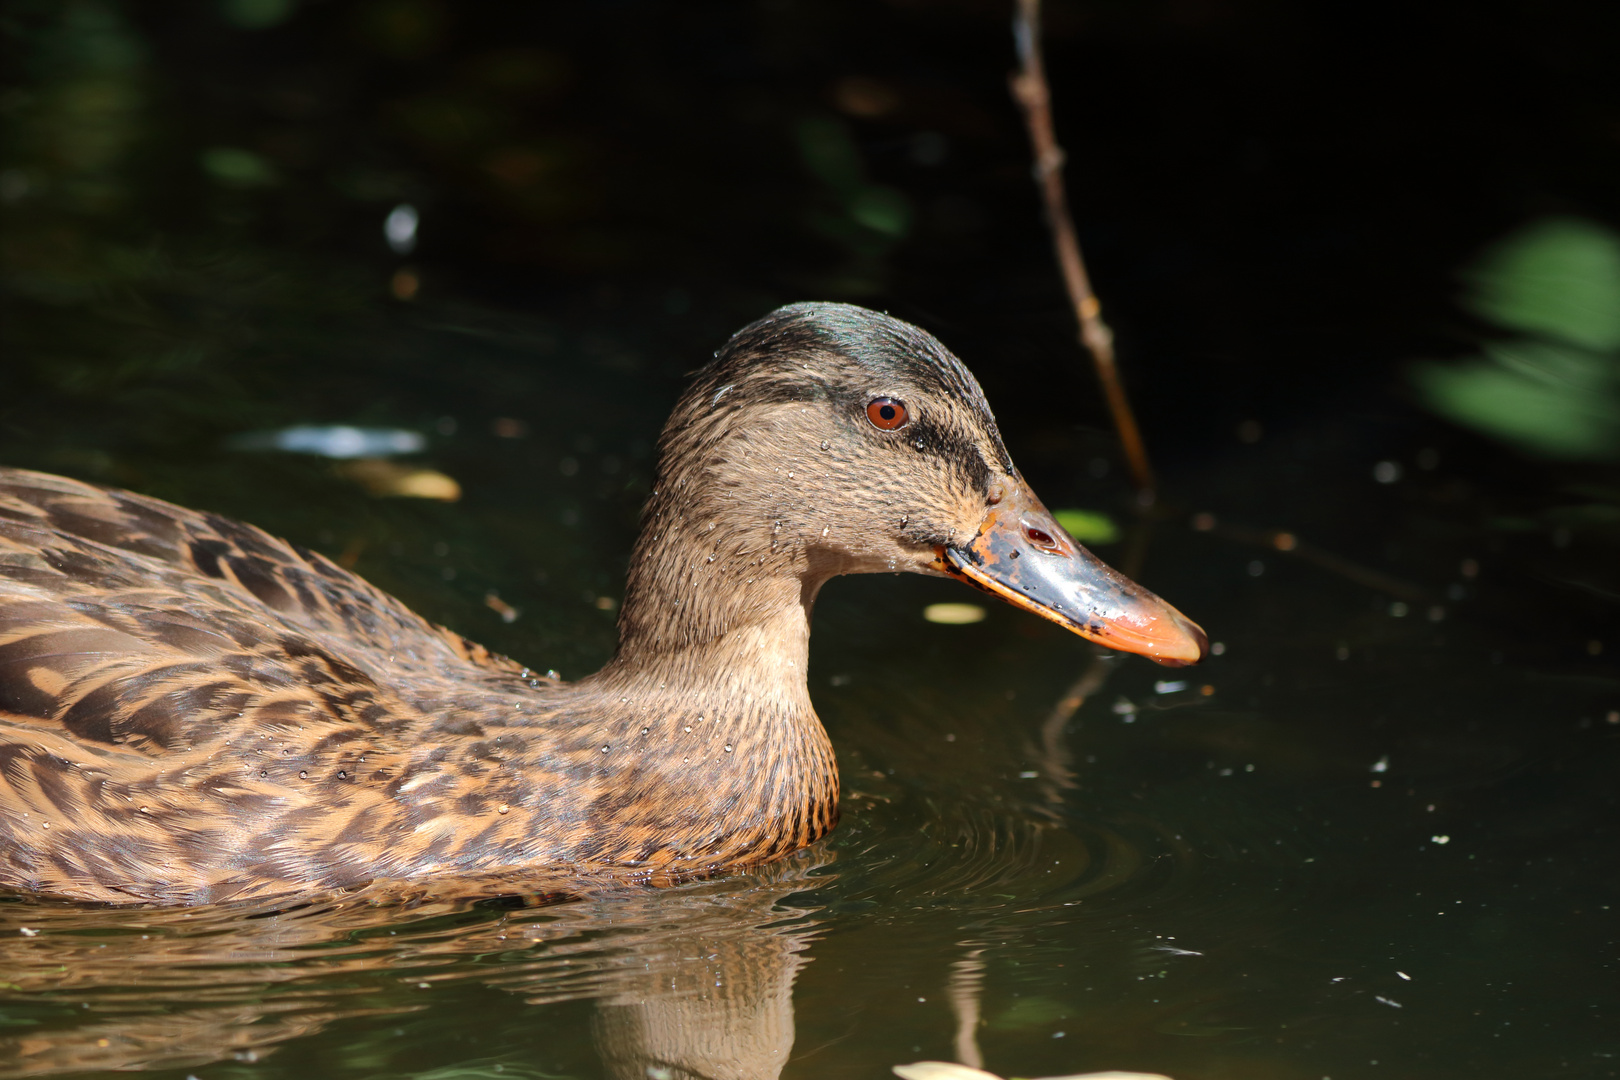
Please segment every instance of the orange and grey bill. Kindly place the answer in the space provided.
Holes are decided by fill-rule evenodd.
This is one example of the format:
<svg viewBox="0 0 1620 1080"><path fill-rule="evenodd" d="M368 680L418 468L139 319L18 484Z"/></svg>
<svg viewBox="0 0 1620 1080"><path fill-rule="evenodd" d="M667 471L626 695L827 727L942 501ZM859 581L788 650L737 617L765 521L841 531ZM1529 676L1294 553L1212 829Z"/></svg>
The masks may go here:
<svg viewBox="0 0 1620 1080"><path fill-rule="evenodd" d="M976 537L966 545L937 548L935 568L1107 647L1145 656L1167 666L1184 666L1200 662L1208 653L1208 640L1203 630L1162 599L1109 567L1072 539L1026 486L1018 484L989 511Z"/></svg>

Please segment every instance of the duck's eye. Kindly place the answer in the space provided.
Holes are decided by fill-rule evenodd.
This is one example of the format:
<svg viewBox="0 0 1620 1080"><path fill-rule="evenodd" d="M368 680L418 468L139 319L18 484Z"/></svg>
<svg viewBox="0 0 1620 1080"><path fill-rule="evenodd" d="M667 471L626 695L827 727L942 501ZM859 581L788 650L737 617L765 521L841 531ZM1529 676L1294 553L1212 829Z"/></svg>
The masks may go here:
<svg viewBox="0 0 1620 1080"><path fill-rule="evenodd" d="M909 421L909 413L906 406L897 399L886 397L875 398L868 404L866 411L869 421L879 429L888 431L899 429Z"/></svg>

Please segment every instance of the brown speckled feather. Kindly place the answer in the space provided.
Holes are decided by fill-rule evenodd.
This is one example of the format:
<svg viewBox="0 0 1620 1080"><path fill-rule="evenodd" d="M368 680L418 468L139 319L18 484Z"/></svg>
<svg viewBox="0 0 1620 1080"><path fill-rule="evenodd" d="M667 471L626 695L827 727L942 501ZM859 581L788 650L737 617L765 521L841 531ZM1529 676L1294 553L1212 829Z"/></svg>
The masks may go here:
<svg viewBox="0 0 1620 1080"><path fill-rule="evenodd" d="M324 557L230 520L59 477L0 468L0 886L99 901L190 903L275 895L301 888L540 866L658 878L775 859L820 837L835 823L838 781L830 746L810 703L805 679L810 611L819 585L834 573L925 568L934 544L971 532L984 513L986 484L1012 470L972 376L932 338L897 321L835 304L786 308L740 333L684 395L661 442L659 480L633 560L615 660L579 684L550 683L426 620ZM904 393L920 418L903 441L875 436L860 410L874 393Z"/></svg>

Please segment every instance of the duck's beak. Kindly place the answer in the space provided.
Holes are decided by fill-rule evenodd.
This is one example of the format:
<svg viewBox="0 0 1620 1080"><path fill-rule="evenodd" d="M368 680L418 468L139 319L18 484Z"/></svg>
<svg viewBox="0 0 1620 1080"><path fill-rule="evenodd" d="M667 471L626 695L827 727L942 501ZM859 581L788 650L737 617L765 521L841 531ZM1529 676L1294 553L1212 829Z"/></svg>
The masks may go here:
<svg viewBox="0 0 1620 1080"><path fill-rule="evenodd" d="M937 548L935 569L1046 618L1106 647L1143 655L1169 667L1199 663L1209 652L1205 631L1163 600L1107 566L1072 539L1028 488L1019 482L992 506L971 543Z"/></svg>

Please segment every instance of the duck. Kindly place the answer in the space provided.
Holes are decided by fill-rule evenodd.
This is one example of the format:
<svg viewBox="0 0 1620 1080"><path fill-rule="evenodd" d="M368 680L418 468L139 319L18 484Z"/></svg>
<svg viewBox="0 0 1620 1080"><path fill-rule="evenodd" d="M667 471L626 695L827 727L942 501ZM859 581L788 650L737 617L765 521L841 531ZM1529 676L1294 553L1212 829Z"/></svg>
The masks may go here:
<svg viewBox="0 0 1620 1080"><path fill-rule="evenodd" d="M618 647L601 671L571 682L537 672L435 624L319 553L215 514L60 476L0 467L0 891L98 904L191 905L271 898L307 890L531 872L557 880L662 884L771 863L824 838L838 822L839 778L832 746L809 697L807 670L812 613L820 587L839 574L910 572L954 578L1102 645L1177 667L1204 659L1208 638L1193 621L1077 544L1035 496L1009 456L984 393L966 366L929 332L890 316L839 302L782 306L740 330L686 384L664 429L618 616Z"/></svg>

